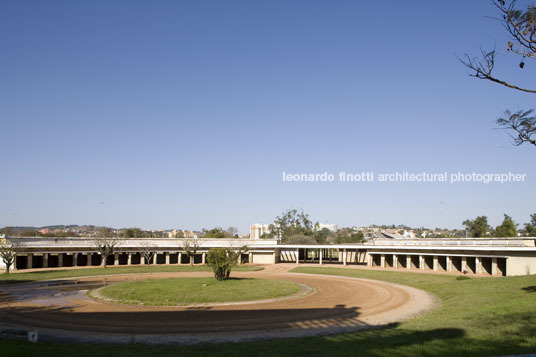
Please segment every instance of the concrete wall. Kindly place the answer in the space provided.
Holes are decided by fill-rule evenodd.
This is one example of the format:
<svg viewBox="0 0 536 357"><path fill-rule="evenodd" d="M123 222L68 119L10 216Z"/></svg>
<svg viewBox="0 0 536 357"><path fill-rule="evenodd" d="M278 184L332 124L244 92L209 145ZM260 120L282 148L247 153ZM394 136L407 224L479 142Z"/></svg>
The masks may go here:
<svg viewBox="0 0 536 357"><path fill-rule="evenodd" d="M530 256L522 256L519 254L510 254L506 261L506 275L509 276L525 275L532 274L536 274L536 256L528 257Z"/></svg>
<svg viewBox="0 0 536 357"><path fill-rule="evenodd" d="M252 263L255 264L274 264L274 254L271 252L262 253L258 252L253 252L252 255Z"/></svg>

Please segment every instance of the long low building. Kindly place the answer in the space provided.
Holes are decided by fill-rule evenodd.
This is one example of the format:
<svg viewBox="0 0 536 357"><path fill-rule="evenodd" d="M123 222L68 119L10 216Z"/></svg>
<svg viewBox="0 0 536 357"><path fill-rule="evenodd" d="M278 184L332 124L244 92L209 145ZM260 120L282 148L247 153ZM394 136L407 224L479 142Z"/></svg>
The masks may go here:
<svg viewBox="0 0 536 357"><path fill-rule="evenodd" d="M318 264L359 265L397 269L414 269L466 273L509 276L531 274L536 274L536 238L473 238L465 239L379 239L362 244L314 245L281 245L275 240L219 239L195 239L197 248L193 258L194 264L205 264L207 254L210 248L220 247L227 248L236 248L247 247L240 259L240 264L314 263ZM20 247L17 252L15 269L21 269L84 266L98 266L102 264L102 259L95 247L95 240L86 238L8 238L17 242ZM185 250L185 239L167 239L132 238L122 240L113 254L107 257L107 265L180 264L190 264L190 259ZM151 254L147 260L148 250Z"/></svg>

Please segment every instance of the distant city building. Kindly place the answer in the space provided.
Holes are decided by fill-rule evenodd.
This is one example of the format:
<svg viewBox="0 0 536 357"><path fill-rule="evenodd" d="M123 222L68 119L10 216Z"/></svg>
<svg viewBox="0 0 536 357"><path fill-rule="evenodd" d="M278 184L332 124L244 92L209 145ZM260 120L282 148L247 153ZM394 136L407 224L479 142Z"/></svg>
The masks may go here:
<svg viewBox="0 0 536 357"><path fill-rule="evenodd" d="M196 238L197 236L196 232L192 231L188 231L183 229L181 230L177 230L173 229L175 230L168 231L168 238Z"/></svg>
<svg viewBox="0 0 536 357"><path fill-rule="evenodd" d="M45 234L49 233L49 229L47 228L43 228L45 229L41 229L39 232L43 234Z"/></svg>
<svg viewBox="0 0 536 357"><path fill-rule="evenodd" d="M267 234L272 233L268 224L251 224L250 227L250 239L261 239L261 237L265 234Z"/></svg>
<svg viewBox="0 0 536 357"><path fill-rule="evenodd" d="M415 238L416 236L414 232L412 231L410 231L404 230L403 235L406 237L411 238Z"/></svg>

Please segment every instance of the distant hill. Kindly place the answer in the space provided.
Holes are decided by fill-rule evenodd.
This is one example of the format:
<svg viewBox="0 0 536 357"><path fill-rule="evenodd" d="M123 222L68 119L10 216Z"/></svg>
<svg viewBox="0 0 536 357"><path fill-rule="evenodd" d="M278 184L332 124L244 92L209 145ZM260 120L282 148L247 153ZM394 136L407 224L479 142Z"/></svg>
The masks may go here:
<svg viewBox="0 0 536 357"><path fill-rule="evenodd" d="M65 231L84 231L86 232L93 231L104 228L100 226L88 225L48 225L46 226L4 226L1 230L9 229L12 233L17 233L25 231L39 231L45 229L52 231L58 230Z"/></svg>

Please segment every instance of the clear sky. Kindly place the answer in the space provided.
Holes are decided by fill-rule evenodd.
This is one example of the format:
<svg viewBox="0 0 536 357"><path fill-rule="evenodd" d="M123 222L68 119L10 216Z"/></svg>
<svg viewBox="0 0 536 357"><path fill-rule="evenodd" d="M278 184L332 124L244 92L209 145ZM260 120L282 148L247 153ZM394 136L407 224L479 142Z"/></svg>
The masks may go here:
<svg viewBox="0 0 536 357"><path fill-rule="evenodd" d="M480 47L498 49L497 75L522 85L534 85L535 62L520 70L519 59L505 54L506 36L500 22L485 16L498 16L490 1L240 1L42 1L8 0L0 2L0 118L1 146L0 225L90 224L155 229L237 226L243 234L251 223L269 223L287 207L303 208L314 220L346 226L391 223L431 227L460 227L462 220L485 214L495 226L507 212L519 223L527 222L536 209L536 146L515 147L505 130L496 130L495 119L506 109L526 109L536 107L535 97L469 77L455 55L478 54ZM454 172L525 173L528 179L521 183L310 183L282 182L282 173L318 173L325 172Z"/></svg>

